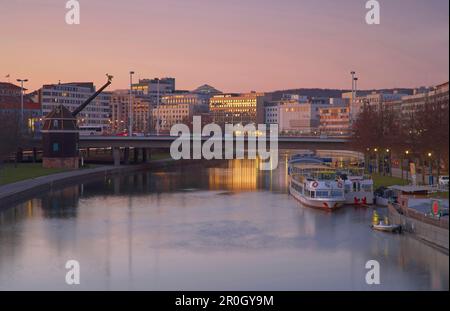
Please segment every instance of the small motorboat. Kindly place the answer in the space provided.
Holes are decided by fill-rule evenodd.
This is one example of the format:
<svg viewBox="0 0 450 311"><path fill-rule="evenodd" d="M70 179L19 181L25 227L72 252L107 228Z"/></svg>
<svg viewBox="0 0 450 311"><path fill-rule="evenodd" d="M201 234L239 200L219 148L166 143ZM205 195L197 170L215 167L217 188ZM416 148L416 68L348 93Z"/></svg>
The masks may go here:
<svg viewBox="0 0 450 311"><path fill-rule="evenodd" d="M372 229L379 231L395 233L401 233L401 225L387 224L385 224L382 220L380 223L376 225L372 225Z"/></svg>
<svg viewBox="0 0 450 311"><path fill-rule="evenodd" d="M401 233L402 228L401 225L390 224L390 222L387 216L385 217L384 221L379 219L380 217L377 212L376 209L373 214L372 223L372 229L379 231L387 232L396 233L396 232Z"/></svg>

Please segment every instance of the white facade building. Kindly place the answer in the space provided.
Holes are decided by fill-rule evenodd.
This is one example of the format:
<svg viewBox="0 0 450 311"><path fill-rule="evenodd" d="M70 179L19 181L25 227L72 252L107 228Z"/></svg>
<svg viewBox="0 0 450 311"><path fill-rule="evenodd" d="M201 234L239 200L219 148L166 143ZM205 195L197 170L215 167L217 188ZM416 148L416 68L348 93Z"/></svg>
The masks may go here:
<svg viewBox="0 0 450 311"><path fill-rule="evenodd" d="M320 123L320 108L330 106L328 101L311 99L306 102L300 102L296 100L281 101L277 103L265 107L265 120L266 124L279 124L279 132L284 135L306 135L317 134Z"/></svg>
<svg viewBox="0 0 450 311"><path fill-rule="evenodd" d="M86 83L75 83L53 84L44 85L38 92L39 101L41 102L43 114L44 116L51 112L56 107L61 104L62 104L71 111L73 111L86 101L96 90L94 85L91 81ZM110 117L111 111L110 106L111 92L102 92L99 96L90 103L78 116L79 125L88 126L102 126L105 130L110 124Z"/></svg>

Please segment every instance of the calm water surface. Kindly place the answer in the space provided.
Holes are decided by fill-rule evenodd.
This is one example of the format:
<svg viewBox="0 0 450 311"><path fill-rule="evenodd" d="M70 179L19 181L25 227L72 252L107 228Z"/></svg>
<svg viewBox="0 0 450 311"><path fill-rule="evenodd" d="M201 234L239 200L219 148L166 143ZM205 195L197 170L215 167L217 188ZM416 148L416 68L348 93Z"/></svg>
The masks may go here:
<svg viewBox="0 0 450 311"><path fill-rule="evenodd" d="M287 193L286 163L284 159L277 170L272 172L260 172L256 161L236 160L213 167L200 166L180 168L170 172L142 173L87 181L83 184L51 192L14 207L0 211L0 290L32 289L47 290L260 290L449 290L449 260L448 256L406 235L393 235L372 231L369 227L373 209L346 207L332 214L303 207ZM65 262L71 259L79 260L81 267L81 285L73 287L65 284ZM374 259L381 263L381 286L367 286L365 280L365 262Z"/></svg>

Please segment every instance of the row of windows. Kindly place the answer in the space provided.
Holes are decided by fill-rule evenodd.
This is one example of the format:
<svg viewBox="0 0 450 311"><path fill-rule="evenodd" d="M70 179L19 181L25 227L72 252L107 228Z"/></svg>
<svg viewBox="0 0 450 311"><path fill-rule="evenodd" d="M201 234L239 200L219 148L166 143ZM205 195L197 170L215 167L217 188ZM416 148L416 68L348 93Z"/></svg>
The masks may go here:
<svg viewBox="0 0 450 311"><path fill-rule="evenodd" d="M73 93L61 92L57 92L43 91L42 94L43 96L60 97L82 98L86 98L87 99L91 93L92 92L78 93Z"/></svg>
<svg viewBox="0 0 450 311"><path fill-rule="evenodd" d="M232 103L245 104L256 104L257 100L255 99L247 99L243 100L219 100L221 101L210 100L210 103L214 105L223 105Z"/></svg>
<svg viewBox="0 0 450 311"><path fill-rule="evenodd" d="M187 114L190 112L187 110L172 110L166 111L168 110L160 110L159 113L162 114L170 114L179 113L177 114L182 113ZM154 113L158 113L158 110L157 110L155 111L154 112Z"/></svg>
<svg viewBox="0 0 450 311"><path fill-rule="evenodd" d="M299 193L311 198L330 198L330 197L334 198L338 198L343 196L343 194L342 190L335 189L329 190L318 190L312 191L308 189L303 187L303 186L296 183L292 183L292 188L298 192Z"/></svg>
<svg viewBox="0 0 450 311"><path fill-rule="evenodd" d="M346 108L342 109L339 109L339 111L335 110L337 109L333 110L325 109L321 110L321 114L329 114L329 113L333 114L344 113L348 113L348 109Z"/></svg>

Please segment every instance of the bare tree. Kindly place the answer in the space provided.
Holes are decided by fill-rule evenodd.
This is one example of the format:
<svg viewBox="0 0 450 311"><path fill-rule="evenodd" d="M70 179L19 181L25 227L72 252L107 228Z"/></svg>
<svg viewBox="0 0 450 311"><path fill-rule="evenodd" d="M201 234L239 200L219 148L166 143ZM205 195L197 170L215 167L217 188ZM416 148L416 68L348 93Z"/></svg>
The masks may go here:
<svg viewBox="0 0 450 311"><path fill-rule="evenodd" d="M438 176L440 175L441 165L443 161L445 169L448 169L449 136L449 111L448 102L441 102L434 100L430 100L417 111L418 140L421 147L419 149L421 156L430 162L430 167L433 167L433 163L435 164ZM426 157L427 153L431 156ZM425 162L422 158L422 164Z"/></svg>
<svg viewBox="0 0 450 311"><path fill-rule="evenodd" d="M0 172L4 161L8 160L18 148L23 140L20 129L19 115L15 113L0 113Z"/></svg>
<svg viewBox="0 0 450 311"><path fill-rule="evenodd" d="M375 153L377 168L381 168L380 172L386 173L386 158L388 161L389 171L391 171L390 167L392 150L398 146L401 139L401 123L400 118L391 107L387 106L375 107L366 104L353 126L352 144L354 149L364 152L368 158Z"/></svg>

